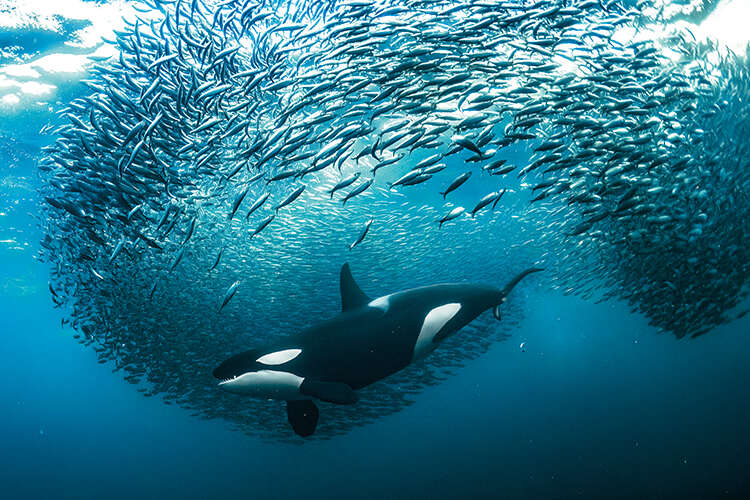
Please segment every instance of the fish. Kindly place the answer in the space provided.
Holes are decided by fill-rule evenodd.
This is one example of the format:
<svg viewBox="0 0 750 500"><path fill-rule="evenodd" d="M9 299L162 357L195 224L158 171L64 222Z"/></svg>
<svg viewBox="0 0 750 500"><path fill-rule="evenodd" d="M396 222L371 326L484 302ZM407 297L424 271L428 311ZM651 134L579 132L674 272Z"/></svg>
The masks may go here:
<svg viewBox="0 0 750 500"><path fill-rule="evenodd" d="M228 219L232 219L236 213L239 207L249 191L249 186L236 195L231 207L230 212L228 215Z"/></svg>
<svg viewBox="0 0 750 500"><path fill-rule="evenodd" d="M331 200L334 194L341 189L345 188L349 186L357 180L360 176L362 172L356 172L344 178L340 181L332 188L328 192L330 195Z"/></svg>
<svg viewBox="0 0 750 500"><path fill-rule="evenodd" d="M453 139L455 143L463 148L468 149L476 154L481 155L482 153L481 149L469 138L462 136L458 136Z"/></svg>
<svg viewBox="0 0 750 500"><path fill-rule="evenodd" d="M447 195L455 190L462 185L471 177L472 173L470 172L465 172L460 175L451 182L448 187L444 191L440 193L444 200Z"/></svg>
<svg viewBox="0 0 750 500"><path fill-rule="evenodd" d="M444 223L453 220L457 218L465 212L465 209L462 207L456 207L447 214L440 219L438 221L441 228Z"/></svg>
<svg viewBox="0 0 750 500"><path fill-rule="evenodd" d="M480 199L472 210L471 213L472 218L475 217L476 213L491 204L495 205L503 195L505 191L500 192L493 192L486 195Z"/></svg>
<svg viewBox="0 0 750 500"><path fill-rule="evenodd" d="M360 233L355 241L349 245L349 250L352 250L363 241L368 232L373 221L373 219L369 219L364 225L361 230Z"/></svg>
<svg viewBox="0 0 750 500"><path fill-rule="evenodd" d="M178 338L190 373L202 373L246 342L263 344L267 336L280 334L276 315L287 297L300 296L295 283L317 283L346 257L397 256L405 277L461 279L455 268L502 279L499 270L476 267L491 253L510 265L550 267L548 289L588 300L617 300L675 339L708 334L736 317L735 308L747 298L750 192L747 168L750 78L744 60L726 54L716 42L694 39L683 31L658 39L622 36L624 29L646 34L671 14L648 7L652 1L542 0L514 8L511 2L394 2L307 0L226 3L149 0L148 22L128 18L107 43L117 56L91 60L77 95L64 96L56 124L44 129L50 140L39 160L41 260L47 264L53 305L63 311L78 341L96 347L99 360L116 363L128 383L142 384L202 417L225 419L246 433L284 441L287 422L268 417L262 403L234 402L205 390L199 377L174 377L170 339ZM444 366L466 363L487 347L486 336L477 335L451 352L434 352L421 379L384 379L356 413L330 408L314 435L329 438L405 407L401 382L418 391L440 382ZM216 322L203 314L205 304L222 303L226 284L242 275L243 293L233 298L237 310L249 312L240 329L229 313ZM367 220L380 221L358 253L344 249ZM301 327L312 308L285 311L285 325ZM277 210L294 202L304 191L305 200L275 225ZM357 203L329 203L342 189L359 198ZM446 189L467 173L475 177L470 187ZM506 311L502 330L518 317ZM338 299L321 292L315 303ZM480 317L468 329L488 327ZM440 228L452 219L450 236ZM460 204L468 209L447 219ZM181 305L164 316L168 303ZM385 257L379 270L394 265Z"/></svg>
<svg viewBox="0 0 750 500"><path fill-rule="evenodd" d="M246 220L253 213L261 207L263 206L270 196L270 193L266 192L258 197L253 203L249 209L246 215Z"/></svg>
<svg viewBox="0 0 750 500"><path fill-rule="evenodd" d="M273 214L267 217L261 221L258 225L253 231L250 236L251 238L257 235L261 232L275 219L275 215Z"/></svg>
<svg viewBox="0 0 750 500"><path fill-rule="evenodd" d="M224 247L221 247L218 252L215 260L211 267L210 266L209 271L215 270L218 265L219 265L222 255L223 255Z"/></svg>
<svg viewBox="0 0 750 500"><path fill-rule="evenodd" d="M283 200L278 205L273 208L277 212L282 208L290 204L296 200L305 190L306 186L300 186L293 191Z"/></svg>
<svg viewBox="0 0 750 500"><path fill-rule="evenodd" d="M226 306L236 293L240 283L240 281L235 281L229 286L224 295L221 306L219 308L218 313Z"/></svg>
<svg viewBox="0 0 750 500"><path fill-rule="evenodd" d="M342 204L346 204L347 201L360 194L369 188L373 183L373 179L368 179L346 194L342 200Z"/></svg>

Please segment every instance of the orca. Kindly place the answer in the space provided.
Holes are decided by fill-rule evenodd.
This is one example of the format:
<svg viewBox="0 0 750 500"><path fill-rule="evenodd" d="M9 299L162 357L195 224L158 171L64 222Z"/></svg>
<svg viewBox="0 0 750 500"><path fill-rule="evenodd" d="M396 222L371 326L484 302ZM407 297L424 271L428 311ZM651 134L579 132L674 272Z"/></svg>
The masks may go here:
<svg viewBox="0 0 750 500"><path fill-rule="evenodd" d="M428 355L446 338L455 333L490 308L500 321L500 306L514 287L526 276L543 269L531 267L519 274L502 289L486 285L460 283L431 285L398 292L372 299L365 294L353 279L348 262L340 270L341 314L258 349L249 350L231 357L222 363L212 373L219 380L219 387L231 393L286 401L288 421L296 434L306 437L314 433L320 415L315 400L339 404L355 404L358 399L356 391L397 372Z"/></svg>

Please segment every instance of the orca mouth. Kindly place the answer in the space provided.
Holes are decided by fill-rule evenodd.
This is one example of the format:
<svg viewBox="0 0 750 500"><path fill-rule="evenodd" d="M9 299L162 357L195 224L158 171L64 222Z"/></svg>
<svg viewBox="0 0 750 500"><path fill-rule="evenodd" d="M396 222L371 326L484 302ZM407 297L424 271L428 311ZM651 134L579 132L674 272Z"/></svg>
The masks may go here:
<svg viewBox="0 0 750 500"><path fill-rule="evenodd" d="M226 361L214 369L212 373L215 378L223 382L231 381L235 379L244 373L236 369L236 367L230 366Z"/></svg>
<svg viewBox="0 0 750 500"><path fill-rule="evenodd" d="M234 355L220 363L212 372L214 377L222 381L227 381L238 377L254 369L255 361L259 356L258 351L249 351Z"/></svg>
<svg viewBox="0 0 750 500"><path fill-rule="evenodd" d="M227 370L223 370L221 366L213 370L213 376L219 380L219 385L233 381L240 377L243 373L233 373Z"/></svg>
<svg viewBox="0 0 750 500"><path fill-rule="evenodd" d="M219 380L218 385L220 386L232 383L238 381L250 373L251 372L240 372L242 373L237 373L219 374L222 376L215 377Z"/></svg>
<svg viewBox="0 0 750 500"><path fill-rule="evenodd" d="M221 377L216 377L219 379L218 386L223 386L228 384L232 384L234 382L238 382L245 377L249 375L254 372L241 372L243 373L229 375Z"/></svg>

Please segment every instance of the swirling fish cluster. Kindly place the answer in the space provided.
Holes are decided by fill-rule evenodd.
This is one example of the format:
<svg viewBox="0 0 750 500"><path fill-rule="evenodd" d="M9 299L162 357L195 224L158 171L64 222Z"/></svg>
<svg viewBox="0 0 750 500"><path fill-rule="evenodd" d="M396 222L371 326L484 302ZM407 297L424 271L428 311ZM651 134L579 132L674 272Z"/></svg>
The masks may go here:
<svg viewBox="0 0 750 500"><path fill-rule="evenodd" d="M658 326L679 336L698 335L729 319L729 312L747 296L748 228L748 68L744 60L679 36L618 42L618 32L638 32L654 21L648 0L628 9L618 0L456 1L438 0L227 1L213 3L153 0L153 4L113 40L120 55L95 63L85 84L91 91L64 110L67 120L40 168L45 181L44 257L52 266L50 287L54 302L67 308L80 336L148 394L162 394L203 416L227 418L249 432L284 436L283 418L267 421L267 404L242 401L216 391L209 371L220 360L259 339L331 314L338 266L349 257L363 287L373 294L439 280L478 278L497 284L534 260L546 266L553 287L579 295L623 298ZM442 367L459 365L490 345L489 323L481 322L421 367L369 390L357 408L326 408L331 417L318 435L328 436L402 407L410 401L408 394L445 376ZM468 209L451 203L468 199Z"/></svg>

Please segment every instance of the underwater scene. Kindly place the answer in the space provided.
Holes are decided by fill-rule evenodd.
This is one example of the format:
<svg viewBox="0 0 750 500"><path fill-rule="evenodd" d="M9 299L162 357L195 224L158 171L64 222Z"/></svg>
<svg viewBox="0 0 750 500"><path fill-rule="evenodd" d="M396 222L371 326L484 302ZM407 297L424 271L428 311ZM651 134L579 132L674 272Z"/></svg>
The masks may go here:
<svg viewBox="0 0 750 500"><path fill-rule="evenodd" d="M750 489L750 0L0 0L0 441L0 499L422 499L748 499Z"/></svg>

